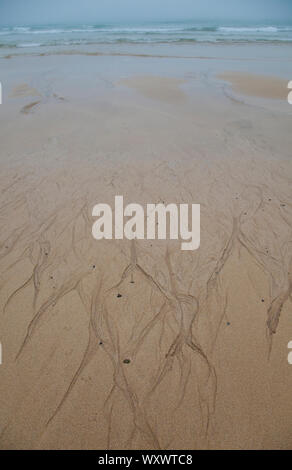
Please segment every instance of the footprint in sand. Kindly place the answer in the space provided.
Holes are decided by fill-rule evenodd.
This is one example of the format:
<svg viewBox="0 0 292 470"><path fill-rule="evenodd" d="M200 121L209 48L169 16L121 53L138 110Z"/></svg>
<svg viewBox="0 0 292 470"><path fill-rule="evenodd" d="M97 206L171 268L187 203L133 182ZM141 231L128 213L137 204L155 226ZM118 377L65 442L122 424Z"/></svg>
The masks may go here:
<svg viewBox="0 0 292 470"><path fill-rule="evenodd" d="M21 108L20 112L24 114L28 114L32 112L36 106L42 102L43 98L41 93L36 89L31 87L27 84L24 83L19 85L13 89L11 94L10 95L11 98L28 97L37 97L41 98L39 99L27 104ZM65 98L54 93L52 97L59 102L63 102L66 101Z"/></svg>
<svg viewBox="0 0 292 470"><path fill-rule="evenodd" d="M20 84L12 90L12 92L10 95L11 98L22 97L41 96L37 89L33 88L26 84Z"/></svg>
<svg viewBox="0 0 292 470"><path fill-rule="evenodd" d="M33 108L41 102L40 100L38 101L36 101L28 104L23 107L22 107L20 112L25 114L29 114Z"/></svg>

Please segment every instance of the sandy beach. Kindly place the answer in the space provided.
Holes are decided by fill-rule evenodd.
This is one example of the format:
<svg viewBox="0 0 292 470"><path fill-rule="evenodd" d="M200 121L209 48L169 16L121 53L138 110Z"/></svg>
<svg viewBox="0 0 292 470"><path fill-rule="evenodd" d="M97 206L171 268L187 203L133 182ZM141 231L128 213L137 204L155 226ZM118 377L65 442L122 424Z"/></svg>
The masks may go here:
<svg viewBox="0 0 292 470"><path fill-rule="evenodd" d="M191 53L189 45L169 57L162 45L153 51L100 48L98 54L76 48L69 53L23 54L2 53L0 64L3 100L0 110L1 173L0 182L1 241L0 246L0 339L2 346L2 364L0 368L0 449L292 449L292 367L288 362L288 344L292 339L291 306L292 282L292 133L292 108L287 101L287 85L292 76L290 46L202 46ZM201 247L195 251L182 252L178 240L94 240L92 233L92 207L98 203L114 204L115 195L123 195L126 203L201 204Z"/></svg>

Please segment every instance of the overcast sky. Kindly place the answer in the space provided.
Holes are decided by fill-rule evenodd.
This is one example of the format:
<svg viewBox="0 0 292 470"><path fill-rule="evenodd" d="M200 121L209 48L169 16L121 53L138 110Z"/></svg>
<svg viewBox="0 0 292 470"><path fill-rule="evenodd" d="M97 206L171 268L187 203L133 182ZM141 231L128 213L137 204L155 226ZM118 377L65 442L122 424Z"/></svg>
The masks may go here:
<svg viewBox="0 0 292 470"><path fill-rule="evenodd" d="M0 0L0 24L16 24L70 22L87 22L96 23L104 21L162 20L175 19L214 19L218 18L229 19L253 19L257 21L268 19L273 20L284 19L282 20L292 19L292 0Z"/></svg>

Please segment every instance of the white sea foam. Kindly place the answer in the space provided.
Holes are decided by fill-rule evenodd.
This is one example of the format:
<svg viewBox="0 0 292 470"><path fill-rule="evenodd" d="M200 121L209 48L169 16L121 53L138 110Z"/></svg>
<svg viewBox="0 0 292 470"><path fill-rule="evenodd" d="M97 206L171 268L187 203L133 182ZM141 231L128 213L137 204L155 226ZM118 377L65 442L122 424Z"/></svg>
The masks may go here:
<svg viewBox="0 0 292 470"><path fill-rule="evenodd" d="M258 32L269 33L274 33L278 32L278 28L273 26L261 26L257 27L219 27L218 30L223 32L232 33L254 33Z"/></svg>
<svg viewBox="0 0 292 470"><path fill-rule="evenodd" d="M31 47L38 47L42 45L39 43L21 43L16 46L22 48Z"/></svg>
<svg viewBox="0 0 292 470"><path fill-rule="evenodd" d="M129 24L124 23L87 25L83 24L61 25L38 25L34 26L20 25L13 27L0 27L0 47L22 47L55 46L83 44L107 44L135 43L139 44L186 43L203 43L262 42L287 42L292 43L292 23L278 24L263 24L245 23L203 22L180 21L180 22L143 23Z"/></svg>

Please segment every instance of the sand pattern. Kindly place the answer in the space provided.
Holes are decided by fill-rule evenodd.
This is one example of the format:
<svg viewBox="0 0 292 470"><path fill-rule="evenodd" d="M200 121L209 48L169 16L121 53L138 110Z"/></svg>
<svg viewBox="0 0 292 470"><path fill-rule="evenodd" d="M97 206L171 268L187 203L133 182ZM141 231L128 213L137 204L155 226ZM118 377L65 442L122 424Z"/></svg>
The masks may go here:
<svg viewBox="0 0 292 470"><path fill-rule="evenodd" d="M275 155L276 140L255 130L256 115L246 107L217 126L205 126L203 113L196 121L188 115L169 114L171 99L159 113L144 101L131 107L99 109L92 121L92 112L84 110L82 140L78 131L81 117L73 113L65 122L63 116L53 124L53 138L46 133L35 153L25 154L25 166L19 163L17 151L1 167L1 261L0 284L1 316L0 329L6 359L1 371L1 448L142 448L149 449L251 447L278 446L268 432L275 426L285 448L289 445L289 436L281 417L292 413L284 398L290 394L288 384L277 408L273 397L279 386L273 382L278 370L289 384L287 365L282 351L290 315L292 286L292 218L291 163L285 156ZM100 201L112 204L117 194L123 194L127 202L148 203L201 203L201 249L182 253L179 242L150 240L131 242L127 240L97 241L91 236L93 206ZM286 116L277 125L274 117L260 110L266 126L286 126ZM111 132L107 132L106 114L111 123ZM234 434L234 423L240 421L239 431ZM151 103L158 89L155 83ZM35 118L35 134L40 125ZM269 406L269 416L262 412ZM98 145L91 138L97 135ZM234 400L230 409L227 400ZM117 147L111 136L116 135Z"/></svg>

